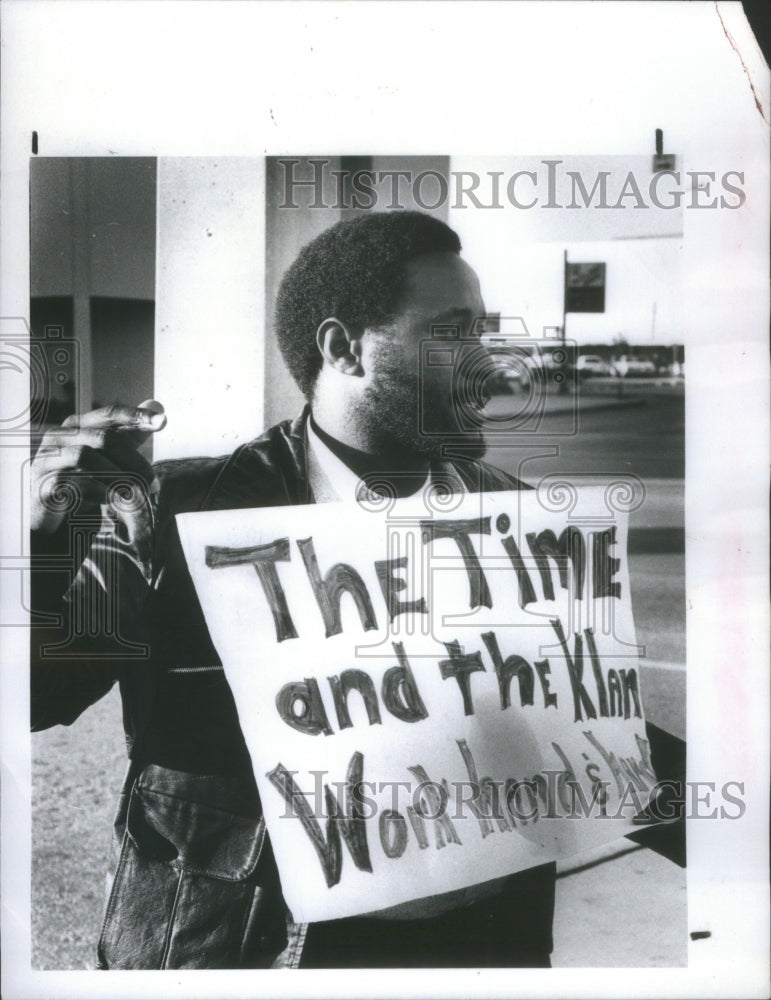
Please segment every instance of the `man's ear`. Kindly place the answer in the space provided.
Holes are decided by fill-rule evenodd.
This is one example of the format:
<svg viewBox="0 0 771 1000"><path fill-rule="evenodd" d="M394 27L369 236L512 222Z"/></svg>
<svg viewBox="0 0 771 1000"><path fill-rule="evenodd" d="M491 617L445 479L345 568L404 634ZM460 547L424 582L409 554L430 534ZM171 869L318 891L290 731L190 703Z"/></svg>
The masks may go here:
<svg viewBox="0 0 771 1000"><path fill-rule="evenodd" d="M346 323L334 317L329 317L322 322L318 328L316 338L318 347L324 359L329 365L342 374L360 376L364 374L361 362L362 349L361 340L362 334Z"/></svg>

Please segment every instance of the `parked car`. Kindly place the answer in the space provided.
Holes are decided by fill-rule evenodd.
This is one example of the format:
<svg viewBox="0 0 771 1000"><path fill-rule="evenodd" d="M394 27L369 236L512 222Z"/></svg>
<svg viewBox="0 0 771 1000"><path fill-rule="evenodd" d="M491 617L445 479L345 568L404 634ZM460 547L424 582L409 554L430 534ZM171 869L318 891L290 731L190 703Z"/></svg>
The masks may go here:
<svg viewBox="0 0 771 1000"><path fill-rule="evenodd" d="M656 373L656 366L652 361L634 357L623 357L614 362L613 367L613 373L621 377L643 377L654 376Z"/></svg>
<svg viewBox="0 0 771 1000"><path fill-rule="evenodd" d="M603 359L597 355L586 354L578 356L576 363L576 370L581 377L598 376L609 376L611 373L611 366Z"/></svg>

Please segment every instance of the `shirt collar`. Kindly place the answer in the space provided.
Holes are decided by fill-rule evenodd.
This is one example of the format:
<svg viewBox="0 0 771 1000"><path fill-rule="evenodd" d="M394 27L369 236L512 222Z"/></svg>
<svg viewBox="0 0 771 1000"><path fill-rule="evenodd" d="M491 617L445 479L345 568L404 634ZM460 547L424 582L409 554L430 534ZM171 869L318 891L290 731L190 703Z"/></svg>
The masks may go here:
<svg viewBox="0 0 771 1000"><path fill-rule="evenodd" d="M308 469L311 488L316 503L337 500L352 502L381 499L379 494L368 488L358 475L345 464L320 438L315 432L310 419L306 423L308 446ZM411 496L419 496L424 494L432 481L432 471L429 471L424 482ZM463 487L456 475L461 491ZM442 463L443 470L446 463Z"/></svg>

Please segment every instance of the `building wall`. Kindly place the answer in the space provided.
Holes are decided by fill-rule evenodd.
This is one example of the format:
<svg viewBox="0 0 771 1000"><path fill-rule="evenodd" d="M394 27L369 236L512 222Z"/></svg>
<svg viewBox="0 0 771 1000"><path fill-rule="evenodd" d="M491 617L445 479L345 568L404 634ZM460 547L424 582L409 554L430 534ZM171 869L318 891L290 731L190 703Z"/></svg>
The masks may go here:
<svg viewBox="0 0 771 1000"><path fill-rule="evenodd" d="M141 402L153 387L153 335L151 317L155 293L156 161L152 158L57 158L34 158L30 165L30 282L32 330L34 339L45 340L47 330L76 343L65 372L52 363L52 351L42 351L48 362L49 382L42 390L50 402L46 416L57 423L66 410L88 411L96 402L111 401L117 389L123 402ZM115 378L117 360L131 362L120 364L120 379ZM95 299L111 306L93 309Z"/></svg>

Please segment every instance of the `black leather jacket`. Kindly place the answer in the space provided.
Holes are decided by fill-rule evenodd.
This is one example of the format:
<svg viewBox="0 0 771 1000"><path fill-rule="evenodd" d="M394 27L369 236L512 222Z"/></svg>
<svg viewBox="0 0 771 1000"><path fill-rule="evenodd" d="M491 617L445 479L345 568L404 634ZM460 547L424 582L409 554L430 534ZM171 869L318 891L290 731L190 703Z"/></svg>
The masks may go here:
<svg viewBox="0 0 771 1000"><path fill-rule="evenodd" d="M279 424L225 458L164 461L155 466L161 485L154 532L154 587L128 572L120 578L111 610L117 624L112 633L74 638L69 628L71 608L60 598L67 580L51 570L51 549L70 576L84 569L73 556L71 529L63 528L56 540L46 542L48 565L42 555L33 594L38 609L63 615L61 629L32 628L32 729L70 723L116 682L120 684L130 764L115 823L114 851L105 920L98 948L99 967L123 969L268 967L298 965L304 932L287 914L235 705L206 626L178 539L175 514L189 511L277 506L313 502L307 474L305 412L299 419ZM523 484L483 463L452 461L469 492L519 488ZM550 951L551 929L550 925L538 930L543 950ZM56 659L41 654L41 644L60 643ZM553 867L544 873L546 893L553 891Z"/></svg>

